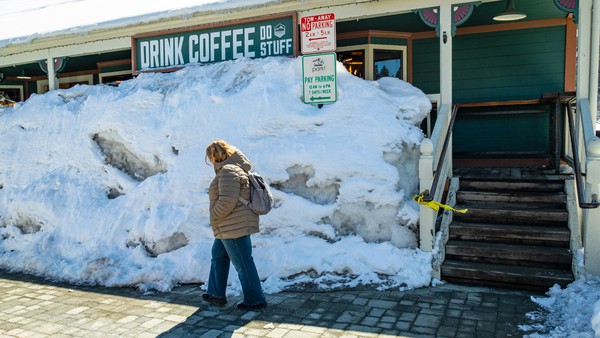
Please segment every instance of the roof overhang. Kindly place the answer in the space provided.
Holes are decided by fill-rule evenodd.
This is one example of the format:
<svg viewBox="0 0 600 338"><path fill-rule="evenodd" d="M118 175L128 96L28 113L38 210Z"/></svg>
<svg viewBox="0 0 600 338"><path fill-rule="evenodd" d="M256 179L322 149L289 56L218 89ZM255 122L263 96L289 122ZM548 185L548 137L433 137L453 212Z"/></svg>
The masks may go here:
<svg viewBox="0 0 600 338"><path fill-rule="evenodd" d="M54 33L32 39L25 39L0 47L0 66L25 64L52 57L85 55L102 52L127 49L131 48L131 37L138 34L232 21L267 15L297 11L299 16L312 15L326 12L335 11L337 21L346 21L385 15L406 13L418 9L435 7L439 6L440 0L286 0L258 5L238 7L234 10L223 10L201 11L184 17L180 16L158 19L151 21L108 28L95 28L91 25L89 31L84 28L75 33L66 31ZM470 2L463 0L442 0L457 4L462 4ZM480 2L493 2L502 0L481 0Z"/></svg>

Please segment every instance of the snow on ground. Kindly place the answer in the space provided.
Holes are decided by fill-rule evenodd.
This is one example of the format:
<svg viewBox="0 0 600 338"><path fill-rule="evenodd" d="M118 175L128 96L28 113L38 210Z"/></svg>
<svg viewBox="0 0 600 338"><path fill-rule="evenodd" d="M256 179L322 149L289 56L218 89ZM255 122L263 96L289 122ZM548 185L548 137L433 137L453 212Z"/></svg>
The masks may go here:
<svg viewBox="0 0 600 338"><path fill-rule="evenodd" d="M557 284L547 292L545 297L532 297L533 301L540 305L541 310L530 313L527 315L535 324L520 326L526 337L535 338L543 337L564 338L568 337L575 338L600 337L600 277L588 275L577 280L562 290Z"/></svg>
<svg viewBox="0 0 600 338"><path fill-rule="evenodd" d="M261 233L253 237L254 255L266 292L276 292L292 284L311 283L323 288L375 283L379 287L413 288L430 285L431 255L417 249L418 207L410 198L417 190L418 145L424 136L418 126L432 106L424 93L405 82L390 78L374 82L355 78L338 65L338 102L319 108L302 102L301 59L273 58L261 60L240 60L202 66L193 64L175 73L147 73L116 88L103 85L76 87L33 96L25 102L0 110L0 185L0 267L72 282L113 286L135 285L143 290L167 290L180 283L199 283L207 280L213 235L208 222L208 187L215 171L205 163L204 151L209 142L221 138L241 148L274 189L276 208L261 219ZM240 290L232 268L232 293Z"/></svg>

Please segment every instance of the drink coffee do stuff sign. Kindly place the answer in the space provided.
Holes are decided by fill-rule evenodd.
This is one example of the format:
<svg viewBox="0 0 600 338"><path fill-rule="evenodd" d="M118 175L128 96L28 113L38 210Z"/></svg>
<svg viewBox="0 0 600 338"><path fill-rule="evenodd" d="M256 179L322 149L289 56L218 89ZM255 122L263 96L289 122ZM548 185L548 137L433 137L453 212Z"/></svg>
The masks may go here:
<svg viewBox="0 0 600 338"><path fill-rule="evenodd" d="M295 36L297 36L297 18L295 13L278 16L272 16L251 20L237 21L229 25L223 25L199 26L180 30L151 33L132 37L134 72L174 68L190 63L208 63L232 60L244 57L249 58L262 58L272 56L295 56L296 52Z"/></svg>

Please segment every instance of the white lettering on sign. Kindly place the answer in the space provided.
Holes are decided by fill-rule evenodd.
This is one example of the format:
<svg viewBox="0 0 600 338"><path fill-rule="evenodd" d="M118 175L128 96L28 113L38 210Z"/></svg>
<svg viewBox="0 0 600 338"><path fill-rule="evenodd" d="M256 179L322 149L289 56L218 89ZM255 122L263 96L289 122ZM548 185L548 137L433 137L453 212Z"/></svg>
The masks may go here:
<svg viewBox="0 0 600 338"><path fill-rule="evenodd" d="M271 56L284 55L291 53L292 47L293 49L292 43L292 39L286 39L282 40L277 40L261 42L260 47L260 53L261 57L267 56Z"/></svg>
<svg viewBox="0 0 600 338"><path fill-rule="evenodd" d="M251 28L244 29L244 42L245 40L244 47L245 45L244 52L244 56L247 57L251 58L255 57L255 52L251 51L250 50L250 46L254 45L254 40L250 39L249 35L254 33L255 32L255 28L253 27L249 27Z"/></svg>
<svg viewBox="0 0 600 338"><path fill-rule="evenodd" d="M200 62L210 62L210 51L209 53L210 46L209 39L209 35L208 33L204 33L199 36L199 44L200 58Z"/></svg>
<svg viewBox="0 0 600 338"><path fill-rule="evenodd" d="M237 59L243 57L243 52L240 52L240 47L242 46L243 36L243 30L241 29L234 29L233 32L232 39L233 59Z"/></svg>
<svg viewBox="0 0 600 338"><path fill-rule="evenodd" d="M272 28L269 24L268 26L261 26L260 29L260 39L262 40L271 39L272 37Z"/></svg>
<svg viewBox="0 0 600 338"><path fill-rule="evenodd" d="M244 57L249 58L288 55L294 54L294 38L290 36L288 29L282 22L273 24L265 24L261 26L239 27L214 31L205 31L193 32L180 36L175 36L150 38L138 41L139 69L146 69L177 66L187 63L207 63L238 59Z"/></svg>
<svg viewBox="0 0 600 338"><path fill-rule="evenodd" d="M243 57L247 57L251 58L255 56L255 53L249 49L255 44L251 36L255 31L254 27L250 28L220 31L198 34L200 35L190 35L188 39L189 58L190 62L194 63L198 62L205 63L209 62L222 61L227 59L227 54L231 51L234 60Z"/></svg>
<svg viewBox="0 0 600 338"><path fill-rule="evenodd" d="M140 43L141 63L142 68L171 67L171 66L182 65L185 63L183 55L183 37L171 37L156 40L144 41Z"/></svg>

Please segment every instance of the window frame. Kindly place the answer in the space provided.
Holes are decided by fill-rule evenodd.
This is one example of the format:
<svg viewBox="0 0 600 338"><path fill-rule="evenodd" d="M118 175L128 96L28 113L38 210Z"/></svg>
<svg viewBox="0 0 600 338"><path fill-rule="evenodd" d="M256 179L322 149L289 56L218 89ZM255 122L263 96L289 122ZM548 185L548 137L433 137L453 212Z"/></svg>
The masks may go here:
<svg viewBox="0 0 600 338"><path fill-rule="evenodd" d="M402 51L403 55L402 60L402 73L403 79L401 80L408 82L407 78L408 74L408 64L407 60L408 52L408 46L398 45L374 44L361 44L357 45L353 45L341 47L337 47L336 51L342 52L358 50L363 50L365 59L365 80L374 80L374 50L385 50Z"/></svg>

